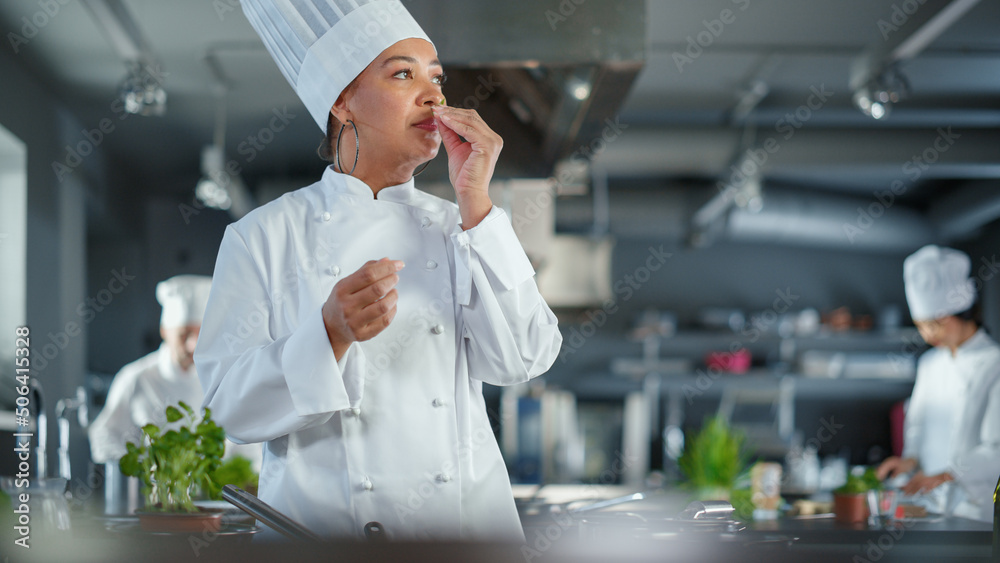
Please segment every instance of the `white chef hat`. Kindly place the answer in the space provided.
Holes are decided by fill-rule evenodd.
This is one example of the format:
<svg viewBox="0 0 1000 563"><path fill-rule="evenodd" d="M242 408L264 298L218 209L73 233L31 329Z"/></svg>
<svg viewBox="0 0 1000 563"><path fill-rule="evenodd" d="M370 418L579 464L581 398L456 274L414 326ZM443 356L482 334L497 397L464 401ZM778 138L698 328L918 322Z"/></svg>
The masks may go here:
<svg viewBox="0 0 1000 563"><path fill-rule="evenodd" d="M244 13L284 75L321 129L325 131L330 110L343 90L373 61L387 48L404 39L415 38L430 40L399 0L241 0Z"/></svg>
<svg viewBox="0 0 1000 563"><path fill-rule="evenodd" d="M212 278L208 276L194 275L179 275L156 284L156 297L162 308L160 327L173 328L201 324L209 294Z"/></svg>
<svg viewBox="0 0 1000 563"><path fill-rule="evenodd" d="M904 260L904 285L911 316L915 320L933 320L963 312L969 309L976 302L976 290L974 282L970 279L971 261L968 255L963 252L949 248L927 245Z"/></svg>

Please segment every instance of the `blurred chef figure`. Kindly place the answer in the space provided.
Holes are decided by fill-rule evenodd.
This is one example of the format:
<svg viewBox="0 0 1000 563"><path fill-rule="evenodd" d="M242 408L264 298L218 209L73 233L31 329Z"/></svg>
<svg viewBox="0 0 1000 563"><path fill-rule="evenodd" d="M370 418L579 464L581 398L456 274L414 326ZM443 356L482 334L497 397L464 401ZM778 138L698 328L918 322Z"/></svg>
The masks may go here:
<svg viewBox="0 0 1000 563"><path fill-rule="evenodd" d="M115 377L111 385L104 408L88 429L92 458L95 463L114 462L126 453L126 442L140 442L142 438L141 427L150 423L162 426L166 424L165 408L182 401L196 409L202 404L203 392L192 360L211 284L211 276L179 275L156 284L156 297L162 308L160 331L163 342L157 350L123 367ZM243 450L238 453L250 459L259 471L260 453L259 447L254 450ZM231 454L235 444L226 443L227 454Z"/></svg>
<svg viewBox="0 0 1000 563"><path fill-rule="evenodd" d="M929 245L910 256L904 262L905 292L912 317L923 339L932 347L919 360L915 385L906 413L903 457L890 457L877 468L880 479L914 473L902 490L908 494L931 493L937 505L932 508L979 520L992 521L992 495L1000 468L1000 346L981 328L969 255L956 250Z"/></svg>

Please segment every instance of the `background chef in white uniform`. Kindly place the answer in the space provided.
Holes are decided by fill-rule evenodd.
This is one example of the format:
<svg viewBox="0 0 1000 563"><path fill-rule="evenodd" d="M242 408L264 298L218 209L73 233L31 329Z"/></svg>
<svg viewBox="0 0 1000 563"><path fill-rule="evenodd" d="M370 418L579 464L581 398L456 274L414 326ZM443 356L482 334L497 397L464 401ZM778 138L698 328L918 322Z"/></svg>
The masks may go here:
<svg viewBox="0 0 1000 563"><path fill-rule="evenodd" d="M378 525L392 539L455 538L524 541L506 470L486 412L481 383L504 385L523 382L548 370L562 345L556 319L537 291L531 266L504 212L492 204L487 191L503 141L471 110L443 106L443 71L432 43L399 1L285 0L243 0L245 14L327 138L320 152L333 160L320 181L263 206L227 228L218 256L213 286L195 358L206 392L205 403L236 442L266 442L259 491L261 499L323 536L363 537ZM436 155L443 140L458 205L414 189L413 173Z"/></svg>
<svg viewBox="0 0 1000 563"><path fill-rule="evenodd" d="M904 449L901 457L889 457L877 468L880 479L914 473L902 488L906 494L931 493L931 508L974 519L992 521L992 495L1000 470L1000 346L981 328L976 311L976 288L970 277L971 263L969 256L957 250L930 245L920 249L904 261L905 290L912 318L925 341L933 347L919 359L915 385L905 416Z"/></svg>
<svg viewBox="0 0 1000 563"><path fill-rule="evenodd" d="M160 331L163 342L157 350L123 367L113 379L103 409L88 429L92 458L95 463L114 462L126 453L126 442L140 443L143 437L141 427L150 423L163 427L167 423L165 409L182 401L196 409L200 406L204 395L194 366L193 354L199 334L201 322L211 285L211 276L179 275L156 284L156 297L162 308ZM248 458L259 472L260 449L227 444L226 457L238 454Z"/></svg>

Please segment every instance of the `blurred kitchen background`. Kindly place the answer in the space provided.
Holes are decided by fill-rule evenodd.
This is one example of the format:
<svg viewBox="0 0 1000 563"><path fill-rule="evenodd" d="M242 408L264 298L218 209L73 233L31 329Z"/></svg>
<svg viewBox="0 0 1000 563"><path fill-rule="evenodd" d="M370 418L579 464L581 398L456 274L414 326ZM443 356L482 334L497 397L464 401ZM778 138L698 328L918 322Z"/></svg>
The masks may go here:
<svg viewBox="0 0 1000 563"><path fill-rule="evenodd" d="M902 281L902 259L926 243L955 246L972 256L987 328L1000 329L1000 263L1000 3L986 0L863 0L545 1L411 0L404 2L433 38L450 79L444 89L451 105L477 109L506 142L495 177L495 202L508 210L564 332L564 351L548 374L523 388L487 389L487 400L514 482L633 484L674 479L685 434L716 413L745 430L762 459L813 456L825 465L875 463L897 448L892 419L911 389L916 359L924 348L907 314ZM235 0L42 0L0 3L0 264L0 356L12 356L14 327L30 324L36 372L48 421L48 473L69 459L73 478L86 480L91 470L83 423L97 415L114 373L160 344L154 284L178 273L211 274L224 227L254 207L319 179L324 166L315 153L322 135L260 44ZM443 153L417 178L418 187L449 197ZM13 474L13 414L5 414L0 474ZM12 405L15 393L5 386L0 399Z"/></svg>

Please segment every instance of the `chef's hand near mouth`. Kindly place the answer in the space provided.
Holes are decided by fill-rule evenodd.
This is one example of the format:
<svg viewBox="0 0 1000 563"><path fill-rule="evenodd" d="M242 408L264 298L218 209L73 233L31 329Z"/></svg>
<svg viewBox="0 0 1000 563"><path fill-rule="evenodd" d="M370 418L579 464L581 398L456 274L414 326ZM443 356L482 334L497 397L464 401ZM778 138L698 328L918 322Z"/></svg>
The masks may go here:
<svg viewBox="0 0 1000 563"><path fill-rule="evenodd" d="M468 229L479 223L492 210L492 203L489 198L488 189L503 143L502 138L490 128L474 110L439 105L432 107L448 157L449 178L456 191L457 200L462 217L463 228Z"/></svg>
<svg viewBox="0 0 1000 563"><path fill-rule="evenodd" d="M395 287L399 280L398 272L405 266L402 261L385 258L377 261L369 261L355 272L345 277L335 285L322 309L322 315L328 338L338 361L343 357L352 342L370 340L389 326L397 311L398 292Z"/></svg>

